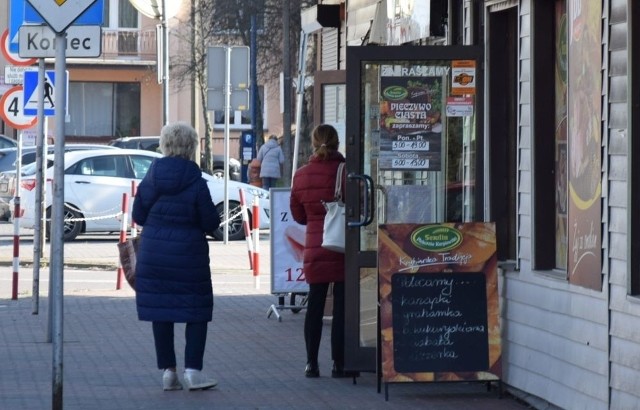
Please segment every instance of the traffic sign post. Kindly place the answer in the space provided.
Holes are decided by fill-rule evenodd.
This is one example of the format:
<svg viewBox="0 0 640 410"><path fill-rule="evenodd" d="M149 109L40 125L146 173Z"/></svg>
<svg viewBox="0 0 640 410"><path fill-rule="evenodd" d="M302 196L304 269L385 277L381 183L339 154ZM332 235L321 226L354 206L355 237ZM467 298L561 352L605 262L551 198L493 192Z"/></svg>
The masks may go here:
<svg viewBox="0 0 640 410"><path fill-rule="evenodd" d="M19 31L19 53L20 57L33 57L40 58L55 57L55 50L54 46L55 38L55 33L47 26L22 26ZM66 30L67 44L67 48L66 53L67 57L99 57L101 53L101 26L71 26Z"/></svg>
<svg viewBox="0 0 640 410"><path fill-rule="evenodd" d="M38 85L39 83L37 71L24 71L24 113L27 115L37 115L38 103L40 99L40 93L38 93ZM44 87L43 99L44 103L44 116L54 116L56 103L56 72L49 70L45 72L43 87ZM66 87L59 87L57 88L66 90L68 95L68 72L65 72L65 80ZM68 107L65 107L65 114L66 112ZM69 101L68 98L64 100Z"/></svg>
<svg viewBox="0 0 640 410"><path fill-rule="evenodd" d="M229 126L231 109L247 110L249 106L249 94L248 90L249 80L249 47L243 46L236 46L230 47L219 46L207 48L207 110L224 110L225 114L224 131L224 168L228 170L229 146ZM229 215L228 200L228 173L224 173L224 213L226 219ZM228 243L228 227L225 227L223 238L224 243Z"/></svg>
<svg viewBox="0 0 640 410"><path fill-rule="evenodd" d="M13 128L18 129L25 129L33 127L37 122L37 117L25 115L23 107L23 87L19 85L13 87L3 95L3 96L0 100L1 116L6 123Z"/></svg>
<svg viewBox="0 0 640 410"><path fill-rule="evenodd" d="M52 0L26 0L56 33L62 33L91 6L97 1L95 0L67 0L63 2Z"/></svg>
<svg viewBox="0 0 640 410"><path fill-rule="evenodd" d="M24 0L10 0L10 4L9 9L10 13L9 30L9 50L16 55L19 51L19 29L26 23L39 25L46 22L31 5ZM74 22L75 24L93 26L95 25L99 26L103 24L104 14L104 0L96 0L93 4L78 17Z"/></svg>
<svg viewBox="0 0 640 410"><path fill-rule="evenodd" d="M247 110L249 107L249 47L243 46L234 46L230 47L218 46L214 46L207 49L207 110L224 110L225 106L226 88L225 90L227 65L230 66L229 72L230 102L231 109L238 110Z"/></svg>
<svg viewBox="0 0 640 410"><path fill-rule="evenodd" d="M64 157L66 105L66 81L60 81L59 90L56 96L55 123L56 135L54 147L54 160L50 244L51 259L50 268L50 313L49 330L48 334L51 338L53 354L52 365L53 369L52 386L52 410L63 410L63 337L63 324L64 228L64 170L65 164ZM67 0L63 2L56 0L27 0L33 6L55 32L55 77L62 80L66 75L66 53L67 43L64 31L89 7L97 0Z"/></svg>
<svg viewBox="0 0 640 410"><path fill-rule="evenodd" d="M9 48L9 34L8 30L5 30L0 37L0 50L7 61L12 64L18 66L28 66L32 65L36 62L36 58L24 59L20 58L16 53L12 52Z"/></svg>
<svg viewBox="0 0 640 410"><path fill-rule="evenodd" d="M4 80L5 84L18 85L23 84L24 78L24 72L30 70L36 69L35 67L27 66L20 66L8 65L4 67Z"/></svg>

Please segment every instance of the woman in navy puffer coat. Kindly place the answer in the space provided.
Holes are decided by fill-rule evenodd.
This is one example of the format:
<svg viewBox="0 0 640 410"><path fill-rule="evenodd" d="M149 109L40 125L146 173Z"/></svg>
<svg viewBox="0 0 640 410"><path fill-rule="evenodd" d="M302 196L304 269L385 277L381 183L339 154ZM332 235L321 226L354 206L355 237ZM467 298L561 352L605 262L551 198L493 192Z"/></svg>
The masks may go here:
<svg viewBox="0 0 640 410"><path fill-rule="evenodd" d="M165 126L161 131L160 146L165 156L154 161L146 175L139 185L133 206L132 219L139 225L143 227L137 256L136 275L136 302L139 320L152 322L158 367L165 370L163 376L163 390L178 390L183 388L176 375L176 358L174 348L174 323L186 323L185 382L190 390L209 388L215 386L216 382L201 375L207 330L207 323L212 320L213 298L209 256L209 248L206 236L218 228L220 221L206 182L197 164L193 161L196 145L199 140L194 129L185 123L176 123Z"/></svg>
<svg viewBox="0 0 640 410"><path fill-rule="evenodd" d="M332 377L353 377L355 373L344 371L344 297L345 263L344 254L325 249L321 247L326 211L321 201L330 202L334 200L335 184L339 164L346 160L338 150L339 140L336 129L329 124L321 124L313 130L311 140L314 152L309 159L309 163L297 170L293 179L290 200L290 210L295 221L306 226L305 246L303 254L303 268L306 281L309 285L304 330L307 355L307 364L305 370L305 377L319 377L318 355L322 332L324 309L329 285L333 282L333 313L331 331L331 353L333 361Z"/></svg>

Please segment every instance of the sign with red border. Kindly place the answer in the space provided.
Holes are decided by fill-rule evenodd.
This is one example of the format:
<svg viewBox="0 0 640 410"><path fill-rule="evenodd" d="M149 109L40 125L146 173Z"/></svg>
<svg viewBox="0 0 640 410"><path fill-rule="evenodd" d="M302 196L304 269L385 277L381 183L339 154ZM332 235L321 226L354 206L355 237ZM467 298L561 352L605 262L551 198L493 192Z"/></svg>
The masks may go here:
<svg viewBox="0 0 640 410"><path fill-rule="evenodd" d="M0 100L0 115L5 122L14 129L25 129L30 128L37 123L37 117L33 116L27 116L24 114L23 91L23 87L21 84L10 89L4 94Z"/></svg>
<svg viewBox="0 0 640 410"><path fill-rule="evenodd" d="M0 38L0 50L7 61L12 64L18 66L29 66L35 64L38 60L35 58L31 58L27 59L21 58L16 54L11 52L9 49L9 45L8 30L4 30Z"/></svg>

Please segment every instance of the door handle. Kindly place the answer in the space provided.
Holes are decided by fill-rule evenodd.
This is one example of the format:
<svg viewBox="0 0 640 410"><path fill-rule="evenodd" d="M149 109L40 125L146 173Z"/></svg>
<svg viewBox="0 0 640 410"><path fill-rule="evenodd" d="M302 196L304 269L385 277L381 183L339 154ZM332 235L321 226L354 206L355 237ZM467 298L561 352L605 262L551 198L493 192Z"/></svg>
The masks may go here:
<svg viewBox="0 0 640 410"><path fill-rule="evenodd" d="M374 205L373 198L374 198L373 191L373 180L370 176L362 174L349 173L346 178L353 180L353 179L362 181L364 183L363 200L362 214L363 218L359 221L351 221L347 222L347 227L362 227L371 224L373 220Z"/></svg>

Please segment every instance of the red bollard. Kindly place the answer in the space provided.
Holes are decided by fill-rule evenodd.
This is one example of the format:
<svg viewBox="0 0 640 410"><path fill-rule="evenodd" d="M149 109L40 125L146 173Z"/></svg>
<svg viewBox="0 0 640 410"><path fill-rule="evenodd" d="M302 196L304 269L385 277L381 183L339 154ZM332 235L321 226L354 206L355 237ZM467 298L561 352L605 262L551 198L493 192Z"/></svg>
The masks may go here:
<svg viewBox="0 0 640 410"><path fill-rule="evenodd" d="M20 200L20 196L14 196L14 224L13 247L13 267L12 290L12 300L18 300L18 290L19 268L19 246L20 242L19 229L19 220L21 213Z"/></svg>
<svg viewBox="0 0 640 410"><path fill-rule="evenodd" d="M243 189L240 188L239 191L241 210L244 232L245 230L245 238L247 245L250 269L253 269L253 248L251 238L251 229L249 223L248 212L245 200L244 193Z"/></svg>
<svg viewBox="0 0 640 410"><path fill-rule="evenodd" d="M124 243L126 240L126 233L128 221L128 194L123 192L122 207L122 211L121 228L119 240L120 243ZM116 286L116 290L120 290L122 286L122 279L124 275L124 271L122 265L119 260L118 266Z"/></svg>
<svg viewBox="0 0 640 410"><path fill-rule="evenodd" d="M260 288L260 284L259 275L260 271L259 266L259 201L258 197L254 197L252 212L253 220L253 251L254 249L253 258L253 273L255 285L256 290Z"/></svg>

